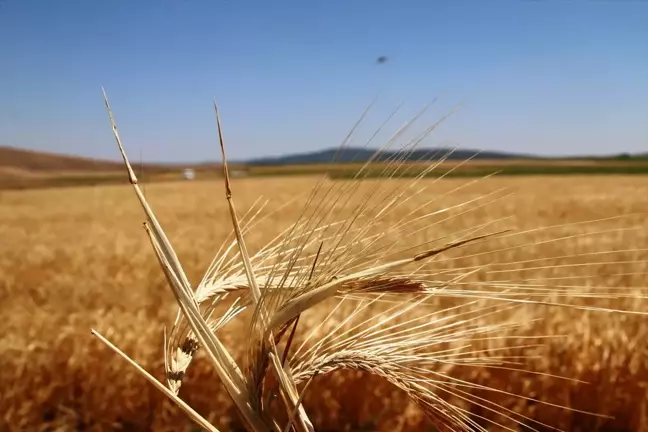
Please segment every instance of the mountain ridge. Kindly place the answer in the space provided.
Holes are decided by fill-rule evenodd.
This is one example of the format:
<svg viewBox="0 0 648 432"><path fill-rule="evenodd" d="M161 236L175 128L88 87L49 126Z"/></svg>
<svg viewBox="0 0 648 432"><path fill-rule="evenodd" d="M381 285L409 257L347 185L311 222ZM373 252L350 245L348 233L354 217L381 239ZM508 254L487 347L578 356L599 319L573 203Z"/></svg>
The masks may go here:
<svg viewBox="0 0 648 432"><path fill-rule="evenodd" d="M328 163L332 162L339 163L365 162L374 156L377 150L358 147L339 148L332 148L315 151L249 159L246 163L252 165L267 165L314 164ZM445 157L448 160L483 159L539 159L539 156L496 151L482 151L467 149L455 150L439 148L435 149L415 149L405 157L405 161L416 161L437 160ZM392 158L399 152L394 150L383 150L377 157L377 161Z"/></svg>

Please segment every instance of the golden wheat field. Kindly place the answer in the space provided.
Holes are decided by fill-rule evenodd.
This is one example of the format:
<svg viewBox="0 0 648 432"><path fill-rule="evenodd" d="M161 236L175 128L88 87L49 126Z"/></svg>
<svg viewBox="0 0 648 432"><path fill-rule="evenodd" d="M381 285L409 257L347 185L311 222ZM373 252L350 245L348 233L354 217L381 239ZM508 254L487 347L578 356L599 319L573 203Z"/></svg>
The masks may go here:
<svg viewBox="0 0 648 432"><path fill-rule="evenodd" d="M162 381L164 377L163 326L171 326L178 309L142 226L144 217L131 188L125 185L0 192L0 431L57 430L197 430L189 418L115 354L90 335L91 327L103 334ZM648 272L648 182L642 176L530 177L422 180L425 190L401 206L384 221L396 223L425 204L451 210L412 233L411 244L443 239L476 227L515 232L438 255L427 266L451 277L453 270L483 266L483 271L467 275L467 282L496 285L502 293L524 285L530 298L548 284L557 288L549 302L648 312L648 300L642 300ZM455 333L458 345L469 344L470 361L428 365L454 377L454 388L439 383L439 394L488 430L503 430L648 431L648 317L571 307L518 303L488 311L479 297L455 310L450 298L424 303L411 314L441 314ZM316 376L305 393L304 406L318 431L431 431L432 423L404 392L381 378L353 368ZM221 181L217 180L143 185L145 194L176 250L193 285L199 281L232 228ZM276 236L299 216L303 200L319 179L313 176L234 179L232 184L238 212L243 214L261 198L268 200L268 217L244 235L252 253ZM188 371L179 395L221 430L244 430L233 405L208 361L199 354ZM244 356L248 335L246 321L237 317L218 333L235 355ZM307 332L325 320L333 305L325 302L302 317L296 338L312 345ZM370 180L369 189L380 181L394 188L406 187L410 180ZM500 364L479 364L480 356L507 356ZM376 303L362 313L377 314L390 304ZM329 323L342 322L349 312L343 306ZM603 299L579 298L578 293L594 291ZM485 332L461 332L478 324ZM561 300L560 292L572 293Z"/></svg>

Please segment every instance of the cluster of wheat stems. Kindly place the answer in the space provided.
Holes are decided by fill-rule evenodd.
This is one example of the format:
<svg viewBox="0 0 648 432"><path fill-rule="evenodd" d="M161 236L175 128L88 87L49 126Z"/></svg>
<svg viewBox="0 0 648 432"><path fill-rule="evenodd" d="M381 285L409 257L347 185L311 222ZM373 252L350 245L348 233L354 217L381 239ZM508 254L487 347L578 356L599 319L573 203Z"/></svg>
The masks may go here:
<svg viewBox="0 0 648 432"><path fill-rule="evenodd" d="M440 430L486 430L485 422L500 426L517 422L533 429L534 420L476 394L500 390L453 378L452 366L524 370L524 350L530 347L514 331L535 321L528 307L564 307L623 313L642 312L587 305L586 299L641 298L635 289L552 283L551 279L512 280L498 264L451 266L452 259L476 256L461 252L472 244L497 238L501 243L491 253L524 246L511 243L518 236L531 233L495 229L500 220L429 238L421 233L448 219L480 209L507 196L501 191L451 206L441 206L439 196L404 214L394 212L412 199L425 193L435 183L421 181L450 155L436 155L424 170L417 171L407 161L411 153L439 124L428 127L384 158L382 152L396 145L424 111L398 129L350 181L332 182L323 178L311 192L298 219L270 243L251 255L243 238L260 222L264 205L256 205L240 218L233 203L218 107L214 104L223 160L224 181L233 229L198 286L192 287L170 243L147 202L123 148L107 97L103 92L110 121L132 185L146 215L145 230L180 309L170 334L164 334L166 385L161 383L96 331L92 333L119 354L206 430L219 430L177 396L195 353L200 349L211 362L249 431L311 431L315 429L301 401L315 377L345 368L376 374L407 393L429 416ZM240 337L247 354L237 363L218 337L218 331L247 309L250 322L249 333ZM329 316L308 330L306 338L297 342L295 331L303 314L316 306L333 305ZM447 402L448 395L480 406L503 419L499 422L469 412L460 405ZM380 167L381 177L406 180L396 183L364 181L371 165ZM500 341L500 345L486 350L478 341ZM484 318L499 315L498 325ZM367 142L368 146L394 113ZM365 111L345 142L364 118ZM224 312L215 313L224 304Z"/></svg>

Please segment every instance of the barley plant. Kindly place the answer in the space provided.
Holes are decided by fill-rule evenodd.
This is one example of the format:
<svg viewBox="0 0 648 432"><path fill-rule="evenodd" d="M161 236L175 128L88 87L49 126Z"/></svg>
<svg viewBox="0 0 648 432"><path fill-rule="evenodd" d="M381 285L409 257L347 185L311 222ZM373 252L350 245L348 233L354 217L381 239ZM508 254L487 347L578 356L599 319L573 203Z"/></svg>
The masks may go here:
<svg viewBox="0 0 648 432"><path fill-rule="evenodd" d="M489 217L489 209L505 207L511 191L504 187L488 193L459 194L490 177L466 181L450 189L442 185L443 175L430 180L430 174L447 160L452 151L430 151L429 158L413 164L407 158L435 129L439 122L412 134L424 111L395 131L368 162L362 164L353 177L337 180L324 177L304 196L302 210L288 227L263 246L248 249L247 239L256 235L267 215L281 214L283 203L271 212L261 199L239 215L229 176L219 112L214 104L223 162L223 175L232 231L198 284L192 284L147 199L129 162L106 97L111 125L132 185L146 217L144 228L178 306L176 320L163 337L166 378L161 382L94 329L92 333L112 349L205 430L219 430L180 398L186 378L199 355L208 360L234 405L244 427L251 431L313 431L316 424L326 424L327 409L308 397L314 382L343 371L373 375L356 397L371 399L380 381L400 390L439 431L554 430L551 416L540 417L532 412L544 406L546 412L573 411L596 424L610 415L552 402L552 395L577 387L579 393L592 390L575 378L544 365L578 360L565 354L569 337L585 325L582 320L613 314L643 319L642 286L599 286L592 277L608 272L622 279L630 274L614 266L645 263L645 248L608 246L603 242L589 253L567 245L590 244L608 236L637 236L646 227L632 215L606 216L598 219L520 229L515 216L524 214L524 208L509 208L509 216ZM233 342L225 343L222 335L234 321L243 322ZM548 325L558 314L572 316L571 325ZM394 112L366 142L368 146L387 128ZM342 151L368 110L341 145ZM547 255L533 255L540 244ZM622 220L625 225L611 228L609 223ZM646 347L636 346L641 358ZM644 364L642 358L628 360Z"/></svg>

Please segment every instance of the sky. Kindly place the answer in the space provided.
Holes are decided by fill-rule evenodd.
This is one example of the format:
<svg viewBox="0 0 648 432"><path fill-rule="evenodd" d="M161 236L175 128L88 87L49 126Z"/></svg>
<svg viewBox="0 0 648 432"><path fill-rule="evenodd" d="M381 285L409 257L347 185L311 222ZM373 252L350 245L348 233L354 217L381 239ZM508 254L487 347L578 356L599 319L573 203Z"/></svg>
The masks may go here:
<svg viewBox="0 0 648 432"><path fill-rule="evenodd" d="M102 99L101 86L106 88L127 152L139 160L165 162L216 160L220 159L212 100L216 97L221 111L228 158L237 160L338 147L368 105L375 102L351 145L364 145L368 136L399 106L388 131L393 132L429 102L435 101L422 119L422 127L433 124L461 104L431 135L425 146L450 145L470 149L497 150L545 155L603 154L648 151L648 0L530 1L330 0L326 1L142 0L0 0L0 145L111 159L119 159ZM380 55L389 58L384 64L375 62Z"/></svg>

